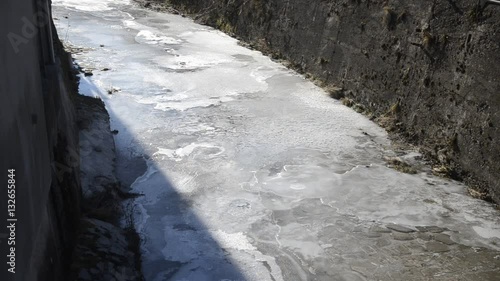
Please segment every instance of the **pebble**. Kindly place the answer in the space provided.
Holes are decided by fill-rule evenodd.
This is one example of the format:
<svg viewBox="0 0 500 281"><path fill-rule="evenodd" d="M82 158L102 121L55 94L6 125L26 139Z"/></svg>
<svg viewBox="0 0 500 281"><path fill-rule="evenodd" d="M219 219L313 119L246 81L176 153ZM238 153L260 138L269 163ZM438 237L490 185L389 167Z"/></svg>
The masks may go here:
<svg viewBox="0 0 500 281"><path fill-rule="evenodd" d="M372 232L383 233L391 233L391 229L390 231L389 229L377 226L374 226L370 228L371 233Z"/></svg>
<svg viewBox="0 0 500 281"><path fill-rule="evenodd" d="M386 228L390 229L397 232L406 233L410 233L415 232L415 230L401 225L394 224L390 224L385 226L387 227Z"/></svg>
<svg viewBox="0 0 500 281"><path fill-rule="evenodd" d="M440 233L442 234L437 234L434 236L434 240L438 241L447 245L452 245L456 243L452 240L451 239L449 235Z"/></svg>
<svg viewBox="0 0 500 281"><path fill-rule="evenodd" d="M436 226L418 226L416 227L418 231L423 232L440 233L448 229Z"/></svg>
<svg viewBox="0 0 500 281"><path fill-rule="evenodd" d="M440 253L441 252L445 252L449 251L449 247L448 246L438 242L432 241L426 243L426 250L430 252Z"/></svg>
<svg viewBox="0 0 500 281"><path fill-rule="evenodd" d="M382 236L380 233L376 232L370 232L372 231L365 233L366 237L371 238L378 238Z"/></svg>
<svg viewBox="0 0 500 281"><path fill-rule="evenodd" d="M376 246L379 247L385 247L391 245L391 241L387 239L378 239L376 243Z"/></svg>
<svg viewBox="0 0 500 281"><path fill-rule="evenodd" d="M433 238L431 234L425 233L418 233L417 236L417 238L421 239L425 241L429 241L433 239L431 238Z"/></svg>
<svg viewBox="0 0 500 281"><path fill-rule="evenodd" d="M415 239L412 235L408 233L404 233L394 232L392 235L392 236L394 240L403 241L407 241Z"/></svg>

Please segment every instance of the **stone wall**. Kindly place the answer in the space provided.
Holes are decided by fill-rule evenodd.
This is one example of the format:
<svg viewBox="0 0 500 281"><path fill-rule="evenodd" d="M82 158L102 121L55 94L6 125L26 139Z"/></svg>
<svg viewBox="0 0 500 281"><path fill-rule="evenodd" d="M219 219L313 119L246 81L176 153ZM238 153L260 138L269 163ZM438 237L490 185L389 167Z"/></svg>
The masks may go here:
<svg viewBox="0 0 500 281"><path fill-rule="evenodd" d="M436 171L466 182L480 193L489 192L484 198L500 201L500 6L490 5L483 10L476 4L481 1L459 0L270 0L214 0L208 1L186 0L169 0L168 4L184 13L190 14L198 21L216 27L245 41L273 57L289 61L292 67L310 76L324 86L331 89L334 96L349 98L348 104L359 103L358 107L397 135L420 147L433 162ZM146 1L148 6L163 1Z"/></svg>
<svg viewBox="0 0 500 281"><path fill-rule="evenodd" d="M2 1L0 5L1 16L0 33L1 38L0 53L0 124L1 132L0 139L2 186L0 190L0 217L2 226L0 232L0 253L1 257L0 280L64 280L69 268L69 260L73 247L75 234L79 221L79 205L81 193L79 179L78 138L73 101L77 90L72 72L71 59L62 49L52 24L49 0L17 0L15 1ZM10 233L6 228L8 169L15 169L15 245L8 245ZM11 251L10 247L15 247L15 274L8 272L7 256Z"/></svg>

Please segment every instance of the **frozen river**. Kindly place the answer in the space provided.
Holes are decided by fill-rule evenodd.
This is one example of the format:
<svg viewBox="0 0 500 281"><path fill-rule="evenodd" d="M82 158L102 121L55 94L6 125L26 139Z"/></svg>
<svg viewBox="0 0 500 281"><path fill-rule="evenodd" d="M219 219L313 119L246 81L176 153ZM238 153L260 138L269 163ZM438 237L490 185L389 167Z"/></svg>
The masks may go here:
<svg viewBox="0 0 500 281"><path fill-rule="evenodd" d="M432 176L426 169L415 175L404 174L386 167L384 157L395 155L384 130L366 118L332 99L322 90L299 75L259 53L240 46L236 39L180 16L147 11L124 0L53 0L55 22L61 39L67 44L81 49L74 57L81 66L93 72L93 76L82 77L81 94L102 97L111 116L112 126L117 131L118 177L134 191L145 195L136 200L135 213L136 227L142 238L143 270L147 281L178 280L273 280L500 280L500 213L489 204L469 197L461 184ZM412 160L412 153L402 157Z"/></svg>

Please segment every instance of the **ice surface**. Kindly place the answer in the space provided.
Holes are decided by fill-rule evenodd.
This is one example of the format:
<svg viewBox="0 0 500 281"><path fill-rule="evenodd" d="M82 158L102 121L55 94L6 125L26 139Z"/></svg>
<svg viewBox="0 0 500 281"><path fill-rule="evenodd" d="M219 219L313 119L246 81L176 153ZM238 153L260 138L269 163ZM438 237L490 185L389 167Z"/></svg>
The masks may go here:
<svg viewBox="0 0 500 281"><path fill-rule="evenodd" d="M114 9L113 6L121 5L130 3L130 0L102 0L98 1L94 0L52 0L52 6L63 6L74 9L82 11L96 11L100 12L105 11L109 11Z"/></svg>
<svg viewBox="0 0 500 281"><path fill-rule="evenodd" d="M79 84L79 91L81 95L87 96L95 98L100 98L103 94L104 93L102 88L90 81L89 78L81 74L79 76L80 79Z"/></svg>
<svg viewBox="0 0 500 281"><path fill-rule="evenodd" d="M493 270L500 267L499 261L489 257L496 254L500 244L500 215L490 204L468 197L462 184L435 177L424 171L415 175L404 174L386 167L383 156L394 155L385 131L365 117L329 98L328 94L310 82L259 53L239 46L235 39L182 17L143 10L124 1L80 0L56 0L55 13L59 18L69 14L71 43L90 49L75 56L78 62L95 68L93 77L82 77L81 94L102 97L111 115L113 128L121 132L116 136L117 152L124 159L142 156L147 160L148 170L132 184L133 191L145 195L136 200L136 225L143 239L143 268L147 280L415 280L402 275L406 269L430 279L436 276L472 276L477 268ZM435 246L432 234L398 233L384 227L394 223L413 229L419 226L434 226L458 244ZM61 34L65 34L69 25L64 22L55 22ZM411 162L420 154L412 152L402 158ZM108 96L106 89L119 86L120 92Z"/></svg>

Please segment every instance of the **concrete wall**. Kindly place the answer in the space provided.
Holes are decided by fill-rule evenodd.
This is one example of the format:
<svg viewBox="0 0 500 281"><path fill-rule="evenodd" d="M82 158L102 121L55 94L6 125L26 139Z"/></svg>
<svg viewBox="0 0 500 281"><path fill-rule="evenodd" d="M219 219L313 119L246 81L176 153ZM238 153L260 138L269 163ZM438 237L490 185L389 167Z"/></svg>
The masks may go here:
<svg viewBox="0 0 500 281"><path fill-rule="evenodd" d="M361 104L366 114L372 115L390 130L422 148L439 170L454 178L467 181L474 189L489 191L489 198L500 203L500 6L491 5L482 11L476 6L479 1L461 0L288 0L212 0L208 1L186 0L170 0L166 1L183 12L190 13L199 21L216 27L238 37L275 57L289 60L295 69L311 75L324 85L342 87L347 97Z"/></svg>
<svg viewBox="0 0 500 281"><path fill-rule="evenodd" d="M78 139L71 96L75 94L75 85L69 73L70 61L59 44L53 44L54 29L52 25L48 0L5 0L0 2L0 108L0 149L1 153L0 168L0 242L0 280L64 280L65 271L68 267L75 232L79 216L79 200L80 196L78 170ZM10 233L7 228L8 169L15 169L15 225L15 245L8 244ZM7 257L12 246L15 246L15 274L8 272Z"/></svg>

